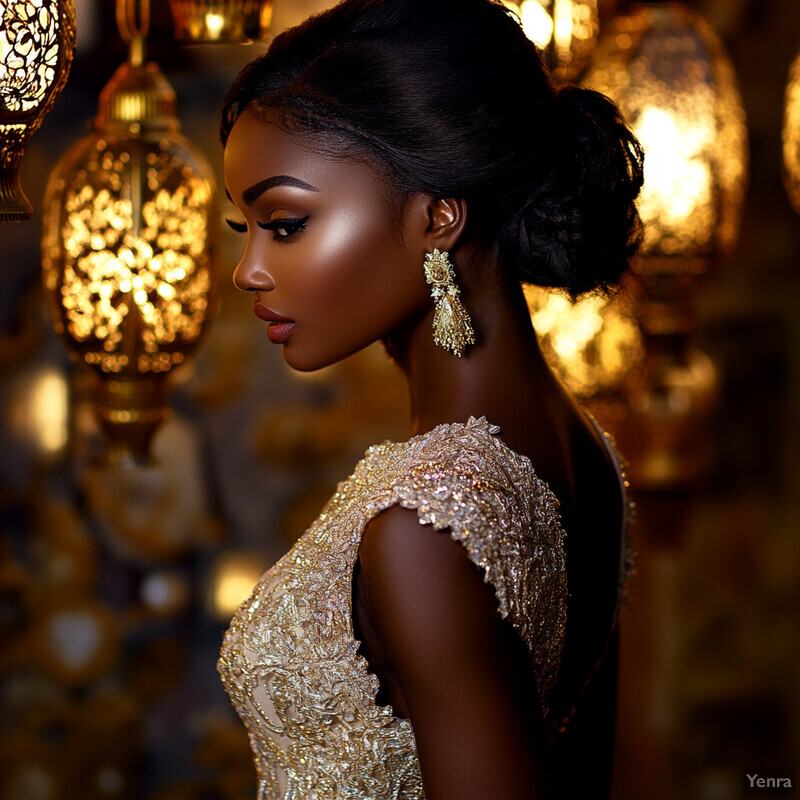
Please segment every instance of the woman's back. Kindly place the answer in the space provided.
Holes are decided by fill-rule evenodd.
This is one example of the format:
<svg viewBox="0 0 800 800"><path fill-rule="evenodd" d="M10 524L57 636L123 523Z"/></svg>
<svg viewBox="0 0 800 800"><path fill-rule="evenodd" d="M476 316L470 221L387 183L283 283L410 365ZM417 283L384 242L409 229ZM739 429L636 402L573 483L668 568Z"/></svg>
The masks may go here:
<svg viewBox="0 0 800 800"><path fill-rule="evenodd" d="M556 388L553 406L560 419L527 426L522 436L501 436L517 453L528 454L538 476L555 492L564 531L565 570L569 576L563 644L556 681L548 693L550 723L542 732L548 737L560 796L606 797L610 790L616 694L616 617L624 595L627 495L616 456L604 434ZM408 704L369 614L364 577L357 562L353 586L353 612L357 638L362 642L361 651L381 680L378 703L390 704L401 717L409 717ZM507 654L511 670L523 670L529 654L511 643ZM397 560L397 554L385 549L377 554L370 552L370 567L384 577L391 566L374 563L378 558ZM521 684L516 689L519 705L535 704L534 677L527 676L530 695ZM410 542L404 534L403 569L417 572L408 553ZM557 619L541 620L543 636L554 635ZM496 746L496 738L488 737L475 749L490 754ZM462 609L465 617L475 619L480 612L469 606ZM432 551L423 548L418 555L419 562L432 558ZM558 430L564 431L570 441L558 443ZM570 464L564 460L564 452L575 455ZM454 561L463 556L454 547L452 554ZM420 595L420 586L412 586L409 591ZM497 648L488 657L499 659ZM420 658L427 661L431 654L421 653ZM551 447L540 445L551 440Z"/></svg>

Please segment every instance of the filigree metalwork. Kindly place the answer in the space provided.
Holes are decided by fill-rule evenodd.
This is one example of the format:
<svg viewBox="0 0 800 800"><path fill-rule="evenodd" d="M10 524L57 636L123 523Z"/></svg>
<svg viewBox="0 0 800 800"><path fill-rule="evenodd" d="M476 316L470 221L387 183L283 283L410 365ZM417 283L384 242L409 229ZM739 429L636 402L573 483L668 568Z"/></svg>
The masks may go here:
<svg viewBox="0 0 800 800"><path fill-rule="evenodd" d="M38 128L66 82L73 56L75 40L74 6L72 0L0 0L0 221L28 219L32 214L33 208L21 189L18 172L26 141Z"/></svg>
<svg viewBox="0 0 800 800"><path fill-rule="evenodd" d="M26 0L22 2L6 2L0 0L0 72L5 77L0 86L0 101L11 111L28 110L38 105L55 79L59 53L59 39L60 16L57 3L49 3L44 0Z"/></svg>

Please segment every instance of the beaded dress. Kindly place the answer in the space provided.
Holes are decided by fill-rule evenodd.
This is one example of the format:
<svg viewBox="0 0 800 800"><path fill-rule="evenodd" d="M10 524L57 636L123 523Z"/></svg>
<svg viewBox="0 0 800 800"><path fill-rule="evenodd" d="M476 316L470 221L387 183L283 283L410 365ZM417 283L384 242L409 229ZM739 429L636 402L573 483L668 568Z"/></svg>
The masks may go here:
<svg viewBox="0 0 800 800"><path fill-rule="evenodd" d="M314 523L283 558L266 573L237 612L225 636L218 666L225 687L248 731L258 776L259 800L422 800L424 796L412 724L394 715L392 707L375 704L380 683L358 651L352 623L352 575L365 525L382 511L396 504L416 510L421 524L449 530L494 589L500 614L509 620L527 645L535 671L543 713L548 716L547 692L556 680L565 631L567 590L564 539L555 496L534 471L529 460L508 448L485 418L470 418L467 423L444 424L402 443L389 442L369 448L351 476L341 483ZM623 524L616 621L634 555ZM617 456L613 455L624 489L625 484Z"/></svg>

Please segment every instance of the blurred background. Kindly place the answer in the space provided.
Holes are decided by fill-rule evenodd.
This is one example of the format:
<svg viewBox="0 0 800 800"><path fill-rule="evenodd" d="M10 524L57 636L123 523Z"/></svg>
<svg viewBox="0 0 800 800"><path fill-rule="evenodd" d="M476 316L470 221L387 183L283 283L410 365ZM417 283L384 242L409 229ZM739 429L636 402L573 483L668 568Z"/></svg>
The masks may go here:
<svg viewBox="0 0 800 800"><path fill-rule="evenodd" d="M252 44L194 44L176 39L175 16L166 1L152 2L146 51L175 90L182 133L195 144L173 152L157 131L139 240L155 225L159 237L191 234L195 250L158 238L162 268L151 284L120 222L131 209L102 217L101 202L127 179L97 177L125 171L129 156L113 144L120 131L135 138L168 117L169 95L157 79L133 111L125 75L106 99L106 130L91 134L100 92L128 56L136 69L139 17L119 31L112 0L78 0L76 54L64 90L25 149L19 178L35 209L29 221L0 223L0 605L0 800L120 798L164 800L237 800L256 796L248 742L216 675L216 657L227 621L261 574L291 545L371 443L408 438L405 384L379 346L315 374L292 374L230 279L241 243L223 222L234 211L210 181L222 186L218 112L225 90L242 66L265 49L270 37L326 3L275 0L262 41ZM561 298L530 291L532 318L555 368L616 436L626 454L637 508L637 572L623 616L614 798L725 800L741 797L744 772L797 768L800 754L800 566L798 381L800 377L800 220L791 169L800 159L800 119L785 111L790 65L800 50L800 12L796 0L698 0L694 3L637 5L607 0L575 2L572 49L559 50L559 14L567 0L552 0L534 13L551 18L547 56L558 75L602 88L617 99L655 164L641 202L650 233L629 280L616 302L573 309ZM141 353L116 340L101 269L86 292L73 281L81 234L93 259L113 245L132 277L127 289L148 326ZM92 338L73 336L74 362L53 327L76 332L78 310L95 323ZM198 33L185 15L182 37L220 34L222 21ZM698 109L709 101L719 116L703 124ZM786 116L791 139L784 155L782 136ZM671 154L689 152L684 164L665 160ZM174 186L174 173L186 178L189 189ZM180 221L164 221L175 203ZM154 264L153 242L142 263Z"/></svg>

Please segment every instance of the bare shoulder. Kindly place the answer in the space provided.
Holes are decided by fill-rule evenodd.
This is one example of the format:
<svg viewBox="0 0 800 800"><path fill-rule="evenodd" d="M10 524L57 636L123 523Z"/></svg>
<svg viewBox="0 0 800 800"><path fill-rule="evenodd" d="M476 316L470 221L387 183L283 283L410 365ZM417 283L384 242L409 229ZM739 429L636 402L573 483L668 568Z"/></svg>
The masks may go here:
<svg viewBox="0 0 800 800"><path fill-rule="evenodd" d="M469 800L488 797L521 799L550 797L546 790L546 750L536 684L525 646L509 623L500 617L493 589L467 555L463 545L444 530L421 524L415 512L395 505L372 520L364 532L360 553L369 618L405 697L418 749L426 795L431 800Z"/></svg>

